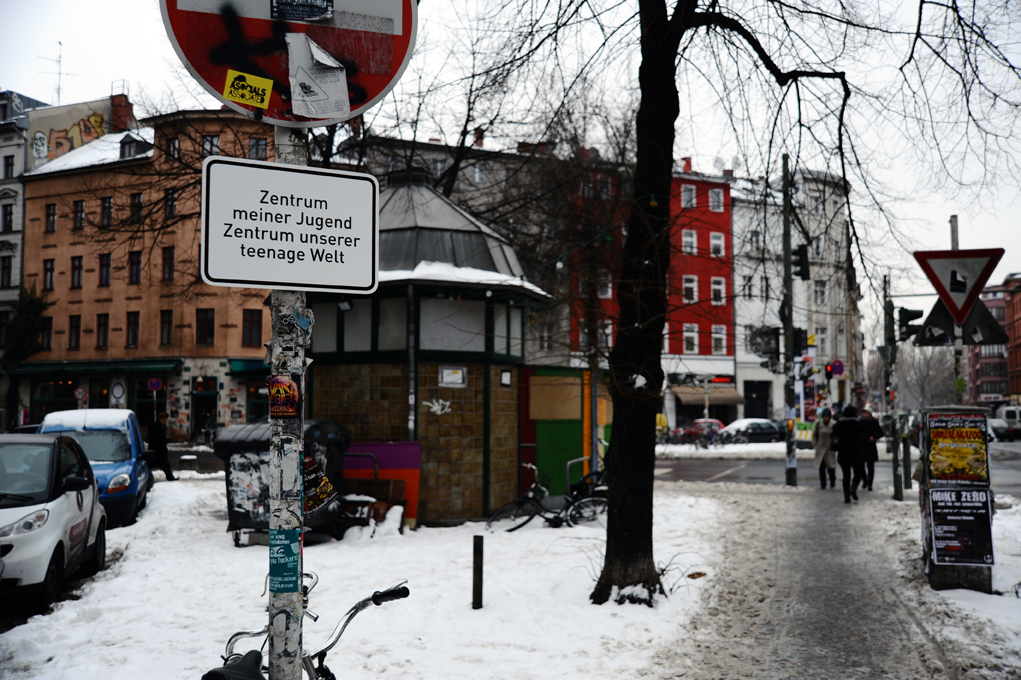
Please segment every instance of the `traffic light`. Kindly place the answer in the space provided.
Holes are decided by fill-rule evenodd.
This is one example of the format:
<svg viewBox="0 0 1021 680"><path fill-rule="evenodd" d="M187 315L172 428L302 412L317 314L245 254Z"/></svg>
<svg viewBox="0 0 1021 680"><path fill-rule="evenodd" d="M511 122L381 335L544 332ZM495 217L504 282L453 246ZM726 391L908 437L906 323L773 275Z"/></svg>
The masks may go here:
<svg viewBox="0 0 1021 680"><path fill-rule="evenodd" d="M900 308L898 314L898 341L904 341L913 336L921 330L921 325L917 324L911 324L910 322L923 316L923 311L904 308Z"/></svg>
<svg viewBox="0 0 1021 680"><path fill-rule="evenodd" d="M806 329L798 328L794 328L793 339L793 356L801 356L807 351L808 345L808 334Z"/></svg>
<svg viewBox="0 0 1021 680"><path fill-rule="evenodd" d="M792 259L793 275L803 280L809 280L810 276L809 261L807 244L803 244L794 250Z"/></svg>
<svg viewBox="0 0 1021 680"><path fill-rule="evenodd" d="M827 363L825 367L825 375L827 380L830 380L833 376L833 367L831 363Z"/></svg>

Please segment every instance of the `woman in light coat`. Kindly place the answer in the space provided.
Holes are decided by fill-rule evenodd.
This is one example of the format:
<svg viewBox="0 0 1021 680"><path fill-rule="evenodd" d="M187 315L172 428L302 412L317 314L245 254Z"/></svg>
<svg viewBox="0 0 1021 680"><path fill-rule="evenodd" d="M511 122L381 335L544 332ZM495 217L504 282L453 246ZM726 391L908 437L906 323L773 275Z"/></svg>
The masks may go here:
<svg viewBox="0 0 1021 680"><path fill-rule="evenodd" d="M835 487L836 451L830 450L833 425L831 410L825 407L821 412L821 417L815 423L812 435L815 453L814 462L819 471L820 484L822 489L826 489L826 478L828 473L830 489Z"/></svg>

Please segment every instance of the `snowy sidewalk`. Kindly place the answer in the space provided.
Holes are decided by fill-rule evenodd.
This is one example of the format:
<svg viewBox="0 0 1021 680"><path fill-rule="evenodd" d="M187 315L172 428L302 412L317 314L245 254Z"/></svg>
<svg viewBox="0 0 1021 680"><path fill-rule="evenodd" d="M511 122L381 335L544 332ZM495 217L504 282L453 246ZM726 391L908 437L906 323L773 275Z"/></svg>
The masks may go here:
<svg viewBox="0 0 1021 680"><path fill-rule="evenodd" d="M380 527L373 539L354 529L344 541L305 546L305 567L322 577L309 605L321 616L319 623L305 622L305 643L312 647L324 640L340 617L356 600L408 578L411 597L362 612L326 661L343 678L632 678L651 663L654 649L675 643L677 628L700 608L702 591L714 576L721 514L717 502L669 490L656 493L655 555L664 564L673 559L666 584L677 586L672 596L657 608L589 605L588 598L601 565L603 535L584 528L550 529L537 520L515 533L488 534L480 523L451 528L425 528L400 535L393 528ZM196 679L219 663L225 641L234 631L264 626L266 599L260 596L268 563L266 547L235 548L226 529L226 503L222 474L199 477L186 471L182 482L157 484L138 524L107 533L113 563L95 579L84 584L80 599L62 601L50 615L38 616L0 636L0 679ZM483 610L471 610L473 535L485 533L485 585ZM685 578L691 572L706 572L705 578Z"/></svg>
<svg viewBox="0 0 1021 680"><path fill-rule="evenodd" d="M664 459L690 458L697 459L725 459L729 458L741 460L784 460L786 456L786 444L782 442L768 443L731 444L717 447L713 446L706 449L697 448L690 444L668 444L655 446L657 458ZM810 449L799 449L795 451L799 460L814 460L814 451ZM879 449L879 461L891 461L891 456L885 451L885 444L880 444ZM912 460L918 461L918 452L917 448L912 448Z"/></svg>

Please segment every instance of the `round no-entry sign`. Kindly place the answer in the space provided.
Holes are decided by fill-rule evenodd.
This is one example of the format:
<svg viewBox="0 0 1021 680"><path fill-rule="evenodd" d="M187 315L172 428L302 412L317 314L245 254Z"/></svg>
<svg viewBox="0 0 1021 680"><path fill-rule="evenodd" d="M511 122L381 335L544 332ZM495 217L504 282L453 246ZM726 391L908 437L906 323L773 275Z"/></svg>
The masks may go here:
<svg viewBox="0 0 1021 680"><path fill-rule="evenodd" d="M839 360L835 360L832 364L833 373L838 376L843 374L844 370L844 364Z"/></svg>
<svg viewBox="0 0 1021 680"><path fill-rule="evenodd" d="M407 0L160 0L163 20L173 46L188 70L207 91L231 108L261 121L288 127L316 127L347 120L364 112L387 94L404 73L413 51L417 32L417 1Z"/></svg>
<svg viewBox="0 0 1021 680"><path fill-rule="evenodd" d="M74 395L77 400L81 401L87 398L88 394L87 389L80 387L75 390Z"/></svg>
<svg viewBox="0 0 1021 680"><path fill-rule="evenodd" d="M159 391L163 385L160 379L156 378L153 378L148 381L148 386L150 390L155 391Z"/></svg>

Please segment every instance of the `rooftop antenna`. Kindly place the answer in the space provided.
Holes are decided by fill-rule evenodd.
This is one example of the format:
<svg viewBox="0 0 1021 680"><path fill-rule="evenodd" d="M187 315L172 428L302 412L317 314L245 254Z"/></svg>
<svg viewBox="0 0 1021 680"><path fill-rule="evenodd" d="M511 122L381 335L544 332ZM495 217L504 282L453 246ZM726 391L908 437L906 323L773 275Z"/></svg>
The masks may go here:
<svg viewBox="0 0 1021 680"><path fill-rule="evenodd" d="M55 59L39 56L38 58L57 63L57 72L41 72L45 74L54 74L58 75L58 82L56 90L57 98L57 105L59 106L61 102L62 79L62 75L77 76L78 74L62 72L62 42L58 40L58 57Z"/></svg>

